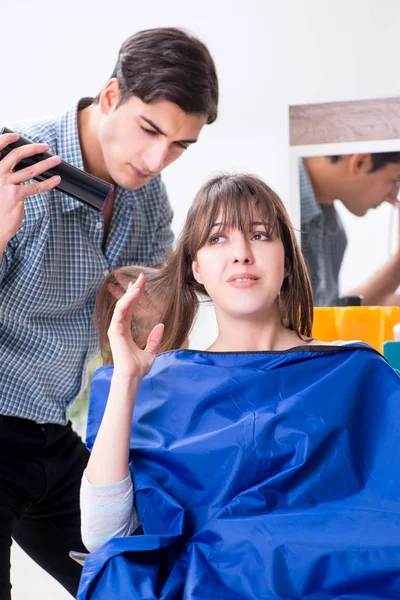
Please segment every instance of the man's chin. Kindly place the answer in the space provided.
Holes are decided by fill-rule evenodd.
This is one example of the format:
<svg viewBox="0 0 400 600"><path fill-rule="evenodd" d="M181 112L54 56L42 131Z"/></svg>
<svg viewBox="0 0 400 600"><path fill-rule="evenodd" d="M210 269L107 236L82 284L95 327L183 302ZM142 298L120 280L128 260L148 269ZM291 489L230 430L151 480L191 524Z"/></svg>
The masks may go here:
<svg viewBox="0 0 400 600"><path fill-rule="evenodd" d="M358 217L362 217L366 215L369 210L377 208L376 207L375 205L374 207L370 207L366 208L357 207L354 209L349 209L349 210L354 216Z"/></svg>
<svg viewBox="0 0 400 600"><path fill-rule="evenodd" d="M115 183L120 187L130 191L136 191L140 189L150 181L153 177L149 177L145 179L141 179L132 177L115 177Z"/></svg>

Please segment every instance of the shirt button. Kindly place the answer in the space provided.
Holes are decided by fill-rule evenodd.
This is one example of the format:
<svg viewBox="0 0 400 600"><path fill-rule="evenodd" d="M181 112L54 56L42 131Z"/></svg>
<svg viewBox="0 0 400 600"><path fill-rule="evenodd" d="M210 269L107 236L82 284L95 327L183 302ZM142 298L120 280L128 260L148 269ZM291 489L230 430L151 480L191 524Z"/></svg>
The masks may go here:
<svg viewBox="0 0 400 600"><path fill-rule="evenodd" d="M103 274L104 274L105 278L110 272L110 271L106 269Z"/></svg>
<svg viewBox="0 0 400 600"><path fill-rule="evenodd" d="M96 229L100 229L102 227L102 223L103 222L100 221L96 222L96 226L95 224Z"/></svg>

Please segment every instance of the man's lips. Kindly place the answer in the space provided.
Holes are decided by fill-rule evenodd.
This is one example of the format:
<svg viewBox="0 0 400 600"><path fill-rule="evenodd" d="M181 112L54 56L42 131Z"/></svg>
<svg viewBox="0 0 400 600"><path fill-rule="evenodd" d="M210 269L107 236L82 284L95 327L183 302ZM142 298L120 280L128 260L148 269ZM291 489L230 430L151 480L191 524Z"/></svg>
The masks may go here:
<svg viewBox="0 0 400 600"><path fill-rule="evenodd" d="M150 173L146 173L138 169L132 165L131 166L131 167L134 173L137 177L141 179L145 179L149 178L151 174Z"/></svg>

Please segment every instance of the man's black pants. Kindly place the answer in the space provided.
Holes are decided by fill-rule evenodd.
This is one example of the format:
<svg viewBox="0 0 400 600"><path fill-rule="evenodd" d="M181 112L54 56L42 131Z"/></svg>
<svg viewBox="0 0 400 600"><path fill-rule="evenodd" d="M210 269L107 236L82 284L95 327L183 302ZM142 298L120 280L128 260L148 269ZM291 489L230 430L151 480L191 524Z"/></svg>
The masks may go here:
<svg viewBox="0 0 400 600"><path fill-rule="evenodd" d="M78 435L72 430L71 425L38 424L29 420L12 417L0 416L0 600L11 599L10 584L10 550L12 538L41 566L54 577L75 597L82 568L68 556L70 550L86 551L81 541L80 526L79 491L82 474L88 461L89 453Z"/></svg>

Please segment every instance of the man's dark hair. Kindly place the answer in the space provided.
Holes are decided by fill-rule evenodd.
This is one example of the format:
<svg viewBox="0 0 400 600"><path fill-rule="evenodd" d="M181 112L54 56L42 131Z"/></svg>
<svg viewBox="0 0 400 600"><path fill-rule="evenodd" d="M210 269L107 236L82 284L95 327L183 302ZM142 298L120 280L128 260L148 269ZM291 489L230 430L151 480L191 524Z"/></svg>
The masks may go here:
<svg viewBox="0 0 400 600"><path fill-rule="evenodd" d="M371 159L372 165L369 171L370 173L378 171L382 169L387 165L391 163L400 163L400 152L390 152L386 153L371 153ZM342 157L342 155L329 156L332 163L337 163Z"/></svg>
<svg viewBox="0 0 400 600"><path fill-rule="evenodd" d="M214 62L206 46L193 35L177 28L157 28L138 32L126 40L121 46L117 62L111 77L117 78L120 86L121 94L119 104L124 103L130 96L138 96L145 104L157 100L165 100L175 103L186 113L208 115L207 124L216 121L218 106L218 80ZM100 94L93 100L98 103Z"/></svg>

